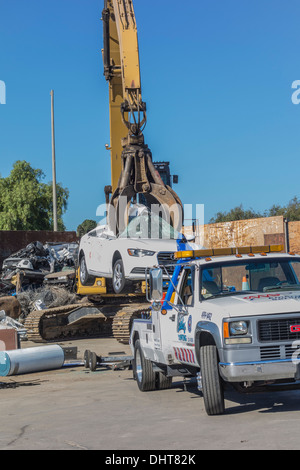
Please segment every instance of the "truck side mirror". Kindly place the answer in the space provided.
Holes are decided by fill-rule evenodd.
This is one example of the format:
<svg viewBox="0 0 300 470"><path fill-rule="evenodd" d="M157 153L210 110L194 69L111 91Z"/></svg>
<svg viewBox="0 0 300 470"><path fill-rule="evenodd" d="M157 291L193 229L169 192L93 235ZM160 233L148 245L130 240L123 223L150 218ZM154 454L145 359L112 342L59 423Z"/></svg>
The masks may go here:
<svg viewBox="0 0 300 470"><path fill-rule="evenodd" d="M163 280L162 269L160 268L153 268L149 270L149 294L150 298L149 300L156 302L161 301L163 296Z"/></svg>

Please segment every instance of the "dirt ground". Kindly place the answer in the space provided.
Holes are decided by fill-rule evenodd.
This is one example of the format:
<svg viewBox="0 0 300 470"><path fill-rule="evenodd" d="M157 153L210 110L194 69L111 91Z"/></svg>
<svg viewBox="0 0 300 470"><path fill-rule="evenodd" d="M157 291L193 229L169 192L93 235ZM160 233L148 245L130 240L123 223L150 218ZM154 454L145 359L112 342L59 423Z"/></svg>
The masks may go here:
<svg viewBox="0 0 300 470"><path fill-rule="evenodd" d="M93 372L80 364L53 370L0 378L0 414L1 418L0 439L0 450L101 450L110 458L123 450L133 454L138 450L158 451L173 454L180 451L186 451L190 454L201 449L299 449L300 401L300 391L286 391L241 395L233 391L226 392L226 413L221 416L210 417L206 415L202 398L194 380L187 381L185 390L181 381L174 381L171 389L151 392L140 392L130 370L115 370L106 367L98 368ZM131 354L129 346L121 344L112 338L58 342L63 347L77 347L77 360L82 361L86 348L102 356L126 354ZM23 342L21 348L36 347L35 343Z"/></svg>

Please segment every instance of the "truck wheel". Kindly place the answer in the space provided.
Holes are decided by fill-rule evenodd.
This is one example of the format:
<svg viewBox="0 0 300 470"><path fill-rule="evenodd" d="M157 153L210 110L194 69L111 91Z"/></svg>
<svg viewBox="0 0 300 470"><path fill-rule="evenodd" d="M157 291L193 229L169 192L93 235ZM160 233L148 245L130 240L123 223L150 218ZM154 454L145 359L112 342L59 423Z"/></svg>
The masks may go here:
<svg viewBox="0 0 300 470"><path fill-rule="evenodd" d="M202 389L205 407L206 411L208 415L216 415L223 414L225 409L224 402L224 391L218 369L217 348L213 345L202 346L200 350L200 362L202 378Z"/></svg>
<svg viewBox="0 0 300 470"><path fill-rule="evenodd" d="M171 387L172 383L172 377L168 377L164 374L162 372L158 372L157 374L156 387L158 390L168 389Z"/></svg>
<svg viewBox="0 0 300 470"><path fill-rule="evenodd" d="M156 375L153 369L151 361L145 358L138 339L135 344L134 355L134 360L133 364L134 370L134 377L136 378L138 386L141 391L150 391L155 390L156 386Z"/></svg>

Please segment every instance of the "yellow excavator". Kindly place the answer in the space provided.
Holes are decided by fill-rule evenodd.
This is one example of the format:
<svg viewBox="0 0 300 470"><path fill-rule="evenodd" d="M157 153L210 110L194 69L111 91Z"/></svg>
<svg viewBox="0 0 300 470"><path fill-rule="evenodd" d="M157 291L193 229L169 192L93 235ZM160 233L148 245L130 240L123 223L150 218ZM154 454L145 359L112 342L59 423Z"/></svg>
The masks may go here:
<svg viewBox="0 0 300 470"><path fill-rule="evenodd" d="M172 188L164 183L152 160L152 153L144 141L143 131L147 121L146 110L146 103L142 100L141 79L137 30L136 22L132 0L105 0L102 14L103 26L103 51L104 75L109 85L110 135L111 167L111 186L105 186L106 201L109 205L108 216L108 223L114 232L122 231L128 223L128 208L141 194L143 203L149 206L153 204L159 204L162 216L167 220L177 229L181 229L183 210L181 200Z"/></svg>
<svg viewBox="0 0 300 470"><path fill-rule="evenodd" d="M104 188L108 211L108 225L117 235L127 224L130 205L139 201L140 196L145 205L160 204L161 214L177 229L180 229L183 218L183 210L181 201L169 184L164 183L157 168L153 162L151 151L145 143L143 132L146 122L146 105L142 100L137 29L132 0L104 0L104 8L102 13L103 27L103 51L104 75L109 85L110 140L111 164L111 185ZM76 293L83 298L81 303L31 312L26 318L25 323L28 339L35 342L56 341L61 339L108 334L112 331L115 338L122 343L128 343L132 321L149 310L150 305L146 303L144 285L139 293L128 293L126 297L107 292L106 278L96 278L92 286L83 286L80 282L80 277L77 271L76 282Z"/></svg>

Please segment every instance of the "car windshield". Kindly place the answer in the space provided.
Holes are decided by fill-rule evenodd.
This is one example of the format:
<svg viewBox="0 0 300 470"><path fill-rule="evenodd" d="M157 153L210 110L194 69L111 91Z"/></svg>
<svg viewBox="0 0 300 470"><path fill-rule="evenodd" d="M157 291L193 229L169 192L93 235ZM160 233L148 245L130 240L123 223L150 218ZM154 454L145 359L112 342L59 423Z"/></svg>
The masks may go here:
<svg viewBox="0 0 300 470"><path fill-rule="evenodd" d="M202 299L226 295L232 295L247 292L269 292L279 290L283 290L300 289L300 260L293 260L281 258L274 258L267 260L253 260L241 261L239 260L231 262L214 263L202 268L201 273L201 283L200 290Z"/></svg>
<svg viewBox="0 0 300 470"><path fill-rule="evenodd" d="M125 230L120 234L119 238L132 238L155 239L178 239L182 238L182 234L175 230L170 224L160 217L154 213L150 214L145 212L144 214L134 217L128 224Z"/></svg>

